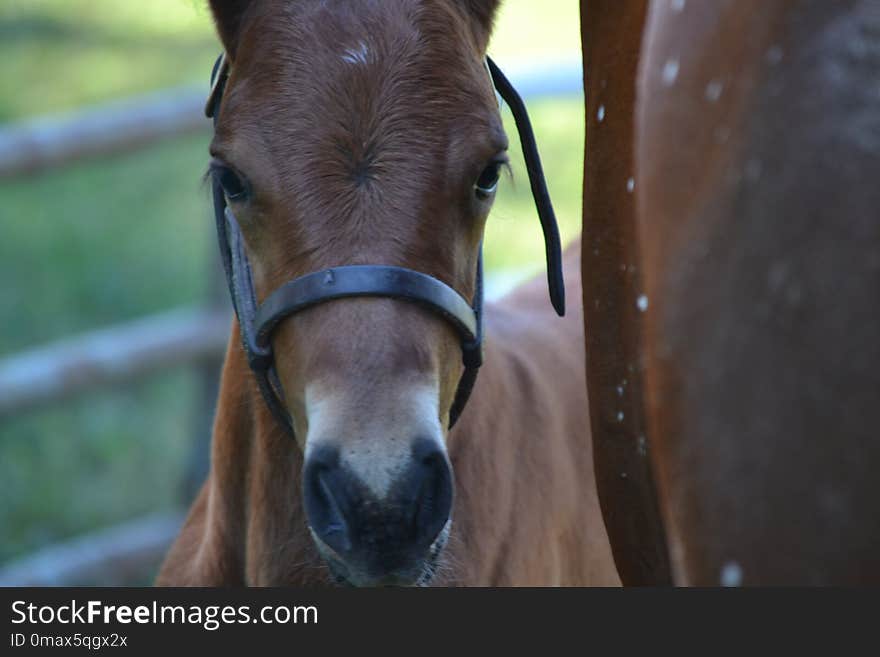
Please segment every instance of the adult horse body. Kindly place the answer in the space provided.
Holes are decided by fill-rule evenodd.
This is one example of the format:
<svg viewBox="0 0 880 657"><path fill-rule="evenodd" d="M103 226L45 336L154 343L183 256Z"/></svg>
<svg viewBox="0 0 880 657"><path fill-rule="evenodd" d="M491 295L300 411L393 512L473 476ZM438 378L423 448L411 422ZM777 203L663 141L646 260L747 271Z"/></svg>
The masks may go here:
<svg viewBox="0 0 880 657"><path fill-rule="evenodd" d="M880 66L880 10L875 2L726 2L642 1L600 3L583 2L584 38L605 26L605 45L586 43L585 75L589 81L585 214L584 279L591 350L588 370L600 494L623 583L742 584L848 584L880 581L880 496L878 427L880 423L880 186L880 95L875 79ZM625 409L629 422L612 447L606 408L621 376L638 385ZM630 67L607 82L622 95L605 95L601 80L610 70L593 64L611 61L609 44L621 48ZM616 210L621 226L599 212L626 188L635 193ZM646 453L651 467L632 467L626 480L611 477L636 459ZM590 170L607 172L604 190L589 180ZM590 304L600 284L605 295L597 311ZM592 117L604 102L604 124Z"/></svg>
<svg viewBox="0 0 880 657"><path fill-rule="evenodd" d="M455 425L462 384L462 337L454 328L468 311L449 310L459 294L480 315L479 250L507 142L483 59L496 1L328 3L211 2L230 65L212 145L212 171L225 212L218 213L222 241L232 253L228 269L238 316L227 353L215 426L210 475L159 575L160 584L305 585L339 580L354 584L614 584L617 580L596 498L584 396L582 319L577 304L563 321L555 318L538 281L527 285L485 311L484 366L469 403ZM283 285L287 302L315 280L328 283L365 272L372 292L365 297L363 280L344 298L305 296L322 302L264 323L259 317ZM251 347L252 309L261 301L254 327L270 326L271 366ZM407 284L428 279L433 301L426 292L388 293L386 274ZM567 255L570 291L579 298L577 247Z"/></svg>

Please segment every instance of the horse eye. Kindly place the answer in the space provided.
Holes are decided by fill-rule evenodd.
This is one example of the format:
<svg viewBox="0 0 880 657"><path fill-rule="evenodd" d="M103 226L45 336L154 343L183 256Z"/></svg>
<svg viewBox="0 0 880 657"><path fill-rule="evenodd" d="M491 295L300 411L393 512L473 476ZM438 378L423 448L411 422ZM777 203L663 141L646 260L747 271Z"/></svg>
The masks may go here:
<svg viewBox="0 0 880 657"><path fill-rule="evenodd" d="M500 173L501 162L492 162L482 171L475 184L475 191L478 197L485 198L489 197L496 191L499 179Z"/></svg>
<svg viewBox="0 0 880 657"><path fill-rule="evenodd" d="M219 183L229 201L238 201L243 200L247 197L248 191L247 187L240 177L235 172L228 168L224 167L217 169L215 173Z"/></svg>

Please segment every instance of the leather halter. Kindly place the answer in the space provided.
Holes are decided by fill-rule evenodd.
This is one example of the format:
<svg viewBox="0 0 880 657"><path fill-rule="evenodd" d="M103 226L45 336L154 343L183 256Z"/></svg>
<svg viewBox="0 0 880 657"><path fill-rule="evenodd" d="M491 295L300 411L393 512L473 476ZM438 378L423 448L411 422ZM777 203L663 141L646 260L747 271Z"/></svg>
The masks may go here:
<svg viewBox="0 0 880 657"><path fill-rule="evenodd" d="M282 400L282 387L276 372L271 340L273 332L283 320L300 311L336 299L356 297L382 297L406 300L436 313L450 324L460 336L464 370L450 411L449 428L453 426L460 415L472 391L482 359L483 256L480 246L474 296L472 304L447 284L426 274L405 268L382 265L360 265L340 266L304 275L288 282L271 293L262 304L258 304L243 236L216 174L212 183L215 220L222 260L235 312L238 320L243 348L264 400L277 421L293 436L293 424ZM487 57L486 62L495 88L511 108L520 135L528 173L545 240L548 281L551 303L561 317L565 310L560 238L530 122L522 99L491 59ZM220 54L213 68L211 90L204 112L216 125L229 70L225 54Z"/></svg>

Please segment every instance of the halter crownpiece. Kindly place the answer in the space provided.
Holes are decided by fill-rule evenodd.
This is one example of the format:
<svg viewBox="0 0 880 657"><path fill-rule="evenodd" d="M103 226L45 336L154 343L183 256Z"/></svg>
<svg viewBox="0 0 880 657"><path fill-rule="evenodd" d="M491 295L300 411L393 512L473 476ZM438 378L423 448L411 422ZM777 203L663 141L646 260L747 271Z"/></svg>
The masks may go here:
<svg viewBox="0 0 880 657"><path fill-rule="evenodd" d="M336 299L358 297L385 297L405 300L435 312L455 329L461 340L463 371L450 412L449 429L453 426L460 415L472 391L482 359L483 256L481 244L472 304L445 283L424 273L400 267L381 265L357 265L341 266L304 275L290 281L271 293L262 304L258 304L243 236L218 179L214 175L212 185L215 220L222 261L239 327L242 345L264 400L277 421L293 436L293 424L282 400L283 390L275 368L271 337L278 324L292 315L313 306ZM511 108L520 136L532 191L544 235L550 302L561 317L565 309L560 237L530 122L523 101L495 63L487 56L486 63L495 88ZM215 62L211 78L211 89L204 112L216 125L222 98L229 75L229 65L224 52Z"/></svg>

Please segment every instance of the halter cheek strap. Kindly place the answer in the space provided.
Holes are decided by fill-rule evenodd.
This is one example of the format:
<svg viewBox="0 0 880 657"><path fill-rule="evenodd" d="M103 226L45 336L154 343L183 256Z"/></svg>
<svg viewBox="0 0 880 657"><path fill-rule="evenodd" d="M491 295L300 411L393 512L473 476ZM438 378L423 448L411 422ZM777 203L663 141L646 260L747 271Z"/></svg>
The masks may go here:
<svg viewBox="0 0 880 657"><path fill-rule="evenodd" d="M223 265L239 326L243 348L264 400L275 418L292 436L293 425L285 404L272 350L272 333L283 320L298 312L322 303L353 297L381 297L398 299L413 303L434 312L450 324L460 337L464 369L450 410L449 427L454 425L471 394L482 359L483 260L481 246L478 259L474 298L472 305L453 289L438 279L410 269L384 265L354 265L337 267L301 276L276 289L260 306L257 302L252 273L240 227L226 200L222 187L215 176L212 184L216 226ZM522 100L494 63L487 58L490 74L499 93L510 105L520 132L530 180L545 238L551 301L558 314L564 314L564 293L561 265L561 249L558 231L529 121ZM215 63L212 75L212 86L205 110L216 126L220 105L229 71L224 54Z"/></svg>

